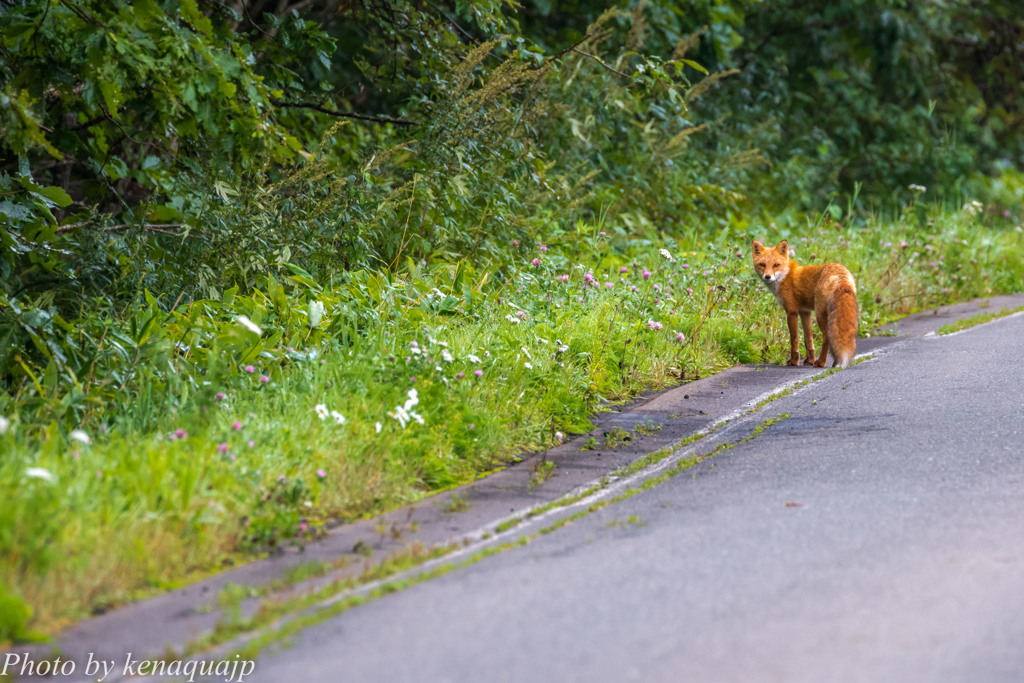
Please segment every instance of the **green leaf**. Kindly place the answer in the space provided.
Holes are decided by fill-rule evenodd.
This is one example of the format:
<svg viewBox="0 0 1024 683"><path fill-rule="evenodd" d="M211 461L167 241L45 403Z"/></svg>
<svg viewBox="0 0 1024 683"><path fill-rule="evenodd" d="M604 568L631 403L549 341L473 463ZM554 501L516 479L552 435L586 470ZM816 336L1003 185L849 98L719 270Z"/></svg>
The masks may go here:
<svg viewBox="0 0 1024 683"><path fill-rule="evenodd" d="M210 36L214 33L212 24L208 18L202 14L197 5L196 0L179 0L179 8L182 18L198 31Z"/></svg>
<svg viewBox="0 0 1024 683"><path fill-rule="evenodd" d="M54 186L47 186L49 187L42 188L39 193L53 201L60 207L66 207L72 203L72 199L62 188Z"/></svg>
<svg viewBox="0 0 1024 683"><path fill-rule="evenodd" d="M708 76L709 71L704 67L695 61L683 58L679 60L679 61L704 74Z"/></svg>

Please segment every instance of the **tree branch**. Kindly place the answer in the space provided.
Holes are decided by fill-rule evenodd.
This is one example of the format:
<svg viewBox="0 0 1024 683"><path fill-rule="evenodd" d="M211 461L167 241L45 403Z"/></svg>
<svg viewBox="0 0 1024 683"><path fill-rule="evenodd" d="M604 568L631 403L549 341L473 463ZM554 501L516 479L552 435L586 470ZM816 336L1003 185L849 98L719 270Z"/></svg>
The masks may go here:
<svg viewBox="0 0 1024 683"><path fill-rule="evenodd" d="M277 100L271 100L271 104L278 107L289 108L305 108L310 109L333 116L382 123L391 123L396 125L413 126L423 125L419 122L383 116L375 116L352 113L348 113L330 109L314 103L305 103L285 102Z"/></svg>
<svg viewBox="0 0 1024 683"><path fill-rule="evenodd" d="M184 224L176 223L169 223L165 224L120 224L101 228L107 231L120 231L138 228L143 230L165 234L176 235L181 234L169 229L174 228L188 227ZM69 224L58 226L55 232L61 233L89 226L92 223L84 222Z"/></svg>
<svg viewBox="0 0 1024 683"><path fill-rule="evenodd" d="M596 56L592 54L583 51L575 47L571 47L571 51L589 58L593 60L606 69L623 78L630 79L629 75L615 69Z"/></svg>

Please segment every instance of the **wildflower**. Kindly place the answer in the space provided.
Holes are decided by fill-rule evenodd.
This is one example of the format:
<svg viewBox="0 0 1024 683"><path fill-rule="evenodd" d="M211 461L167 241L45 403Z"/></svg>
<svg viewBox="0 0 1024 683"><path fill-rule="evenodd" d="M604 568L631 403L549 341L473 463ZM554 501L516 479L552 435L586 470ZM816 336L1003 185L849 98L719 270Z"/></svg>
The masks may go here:
<svg viewBox="0 0 1024 683"><path fill-rule="evenodd" d="M242 424L240 421L236 420L232 423L232 429L236 431L240 431L242 428Z"/></svg>
<svg viewBox="0 0 1024 683"><path fill-rule="evenodd" d="M184 439L188 437L188 434L184 429L180 428L175 431L175 436L179 438Z"/></svg>
<svg viewBox="0 0 1024 683"><path fill-rule="evenodd" d="M263 375L260 377L260 381L262 384L266 384L270 382L270 377L267 375Z"/></svg>
<svg viewBox="0 0 1024 683"><path fill-rule="evenodd" d="M481 363L481 359L475 355L473 354L469 354L466 359L470 361L470 362L478 364Z"/></svg>
<svg viewBox="0 0 1024 683"><path fill-rule="evenodd" d="M464 372L460 371L455 376L456 380L460 380L464 378L465 374Z"/></svg>
<svg viewBox="0 0 1024 683"><path fill-rule="evenodd" d="M532 356L529 351L524 345L522 348L521 346L521 350L527 357L528 358L532 360Z"/></svg>
<svg viewBox="0 0 1024 683"><path fill-rule="evenodd" d="M556 441L560 442L564 440L564 435L561 431L556 431L555 433L555 437Z"/></svg>
<svg viewBox="0 0 1024 683"><path fill-rule="evenodd" d="M320 420L324 420L328 416L329 412L325 404L319 404L315 406L315 411L317 415Z"/></svg>
<svg viewBox="0 0 1024 683"><path fill-rule="evenodd" d="M7 417L0 416L0 435L6 434L10 426L10 421Z"/></svg>
<svg viewBox="0 0 1024 683"><path fill-rule="evenodd" d="M687 288L686 291L688 295L689 293L691 296L693 292L692 288Z"/></svg>
<svg viewBox="0 0 1024 683"><path fill-rule="evenodd" d="M307 522L303 521L297 525L297 529L300 535L306 534L308 530L308 526Z"/></svg>
<svg viewBox="0 0 1024 683"><path fill-rule="evenodd" d="M178 436L174 433L172 433L169 435L169 439L172 441L177 440Z"/></svg>
<svg viewBox="0 0 1024 683"><path fill-rule="evenodd" d="M324 314L324 304L317 300L309 302L307 310L308 322L308 326L312 329L317 328Z"/></svg>
<svg viewBox="0 0 1024 683"><path fill-rule="evenodd" d="M623 274L628 272L628 268L626 266L622 266L620 269L620 273L622 273Z"/></svg>
<svg viewBox="0 0 1024 683"><path fill-rule="evenodd" d="M253 365L249 364L244 367L244 371L247 373L251 374L255 372L255 368Z"/></svg>
<svg viewBox="0 0 1024 683"><path fill-rule="evenodd" d="M686 338L685 335L681 332L677 332L676 335L677 340L681 343L685 342Z"/></svg>
<svg viewBox="0 0 1024 683"><path fill-rule="evenodd" d="M236 321L251 332L261 336L263 333L262 329L256 324L251 321L247 316L243 315L236 316Z"/></svg>
<svg viewBox="0 0 1024 683"><path fill-rule="evenodd" d="M568 282L570 278L568 274L557 275L556 279L564 283L568 283Z"/></svg>
<svg viewBox="0 0 1024 683"><path fill-rule="evenodd" d="M642 275L643 279L649 279L651 275L651 272L645 267L643 270Z"/></svg>
<svg viewBox="0 0 1024 683"><path fill-rule="evenodd" d="M524 367L528 368L529 369L533 369L533 367L531 363L529 362L524 362Z"/></svg>
<svg viewBox="0 0 1024 683"><path fill-rule="evenodd" d="M527 313L524 311L520 310L515 314L519 317L524 320L527 318Z"/></svg>
<svg viewBox="0 0 1024 683"><path fill-rule="evenodd" d="M479 369L478 369L474 371L474 375L477 377L482 377L483 373L483 371Z"/></svg>
<svg viewBox="0 0 1024 683"><path fill-rule="evenodd" d="M514 240L512 241L513 247L519 247L519 242L518 240Z"/></svg>
<svg viewBox="0 0 1024 683"><path fill-rule="evenodd" d="M506 320L513 324L517 324L520 322L519 319L514 316L510 314L509 314L505 316Z"/></svg>
<svg viewBox="0 0 1024 683"><path fill-rule="evenodd" d="M652 320L654 319L649 319L647 322L649 329L654 330L661 330L664 326L659 322Z"/></svg>
<svg viewBox="0 0 1024 683"><path fill-rule="evenodd" d="M974 216L981 212L984 207L982 203L976 200L972 200L964 204L962 208L962 211L969 216Z"/></svg>
<svg viewBox="0 0 1024 683"><path fill-rule="evenodd" d="M217 452L221 454L226 454L229 450L229 445L225 442L223 442L218 445Z"/></svg>
<svg viewBox="0 0 1024 683"><path fill-rule="evenodd" d="M330 413L331 416L338 425L342 425L346 423L346 418L339 412L333 409Z"/></svg>
<svg viewBox="0 0 1024 683"><path fill-rule="evenodd" d="M443 360L450 363L454 361L454 358L450 352L446 349L442 349L441 355Z"/></svg>
<svg viewBox="0 0 1024 683"><path fill-rule="evenodd" d="M30 467L25 470L25 477L42 479L49 482L55 481L54 475L47 469L39 467Z"/></svg>
<svg viewBox="0 0 1024 683"><path fill-rule="evenodd" d="M605 281L605 287L608 288L613 288L614 286L614 285L611 281L607 281L606 283Z"/></svg>
<svg viewBox="0 0 1024 683"><path fill-rule="evenodd" d="M255 446L255 442L252 440L251 440L247 442L248 447L252 448Z"/></svg>
<svg viewBox="0 0 1024 683"><path fill-rule="evenodd" d="M674 260L671 254L667 249L663 248L659 250L659 254L666 259L670 261Z"/></svg>
<svg viewBox="0 0 1024 683"><path fill-rule="evenodd" d="M91 439L88 434L84 431L80 429L76 429L71 431L69 435L70 439L80 442L84 444L91 444Z"/></svg>
<svg viewBox="0 0 1024 683"><path fill-rule="evenodd" d="M326 476L326 471L322 469L318 469L316 472L316 476L321 479L324 479Z"/></svg>
<svg viewBox="0 0 1024 683"><path fill-rule="evenodd" d="M680 266L684 269L689 269L689 264L685 263Z"/></svg>
<svg viewBox="0 0 1024 683"><path fill-rule="evenodd" d="M537 267L535 266L539 266L541 262L539 258L535 258L531 261L531 265Z"/></svg>
<svg viewBox="0 0 1024 683"><path fill-rule="evenodd" d="M548 247L545 245L539 245L539 247L540 251L544 252L548 251Z"/></svg>
<svg viewBox="0 0 1024 683"><path fill-rule="evenodd" d="M217 401L221 401L226 399L226 395L222 392L218 392L215 397Z"/></svg>
<svg viewBox="0 0 1024 683"><path fill-rule="evenodd" d="M926 191L926 187L918 184L910 184L907 188L916 193L922 193Z"/></svg>
<svg viewBox="0 0 1024 683"><path fill-rule="evenodd" d="M407 394L408 398L404 405L405 410L409 410L413 407L419 403L418 394L417 390L415 388L408 390Z"/></svg>
<svg viewBox="0 0 1024 683"><path fill-rule="evenodd" d="M587 284L591 284L595 282L595 280L594 276L592 272L588 272L584 275L584 279Z"/></svg>
<svg viewBox="0 0 1024 683"><path fill-rule="evenodd" d="M636 292L638 291L636 286L631 286L631 290L632 292Z"/></svg>

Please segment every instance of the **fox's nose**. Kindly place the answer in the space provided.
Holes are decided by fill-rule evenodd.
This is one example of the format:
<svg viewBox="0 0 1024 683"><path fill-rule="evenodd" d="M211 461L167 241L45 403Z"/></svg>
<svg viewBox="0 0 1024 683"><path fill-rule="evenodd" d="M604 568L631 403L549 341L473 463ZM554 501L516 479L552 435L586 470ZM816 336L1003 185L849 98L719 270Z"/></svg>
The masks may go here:
<svg viewBox="0 0 1024 683"><path fill-rule="evenodd" d="M772 279L772 275L767 273L763 275L764 280L769 281L773 280Z"/></svg>

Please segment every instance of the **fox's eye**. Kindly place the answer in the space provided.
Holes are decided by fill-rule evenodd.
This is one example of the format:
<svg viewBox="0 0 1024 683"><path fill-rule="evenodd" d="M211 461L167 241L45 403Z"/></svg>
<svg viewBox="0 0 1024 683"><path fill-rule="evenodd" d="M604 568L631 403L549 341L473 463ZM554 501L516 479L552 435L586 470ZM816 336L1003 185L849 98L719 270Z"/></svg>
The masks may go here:
<svg viewBox="0 0 1024 683"><path fill-rule="evenodd" d="M773 265L775 266L773 267L778 268L782 266L778 263L777 263Z"/></svg>

